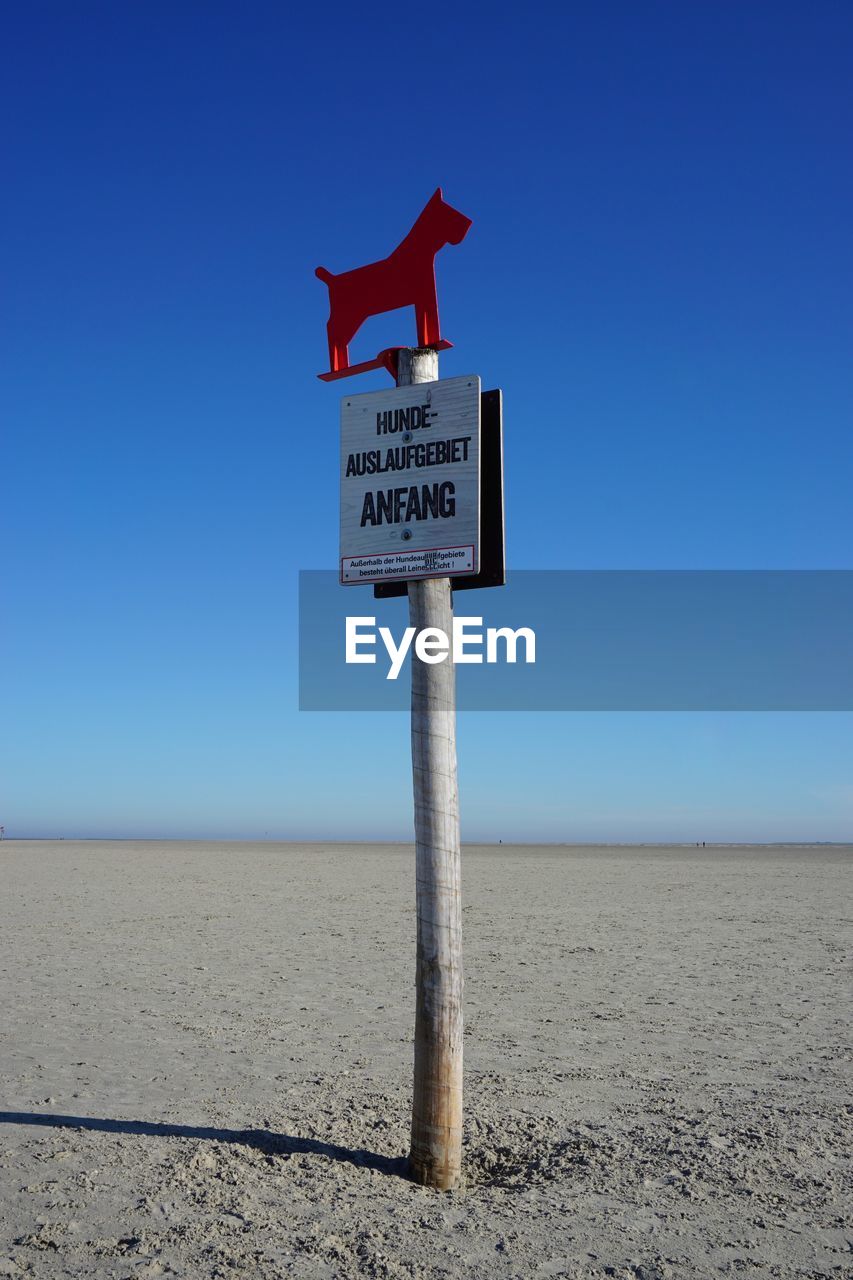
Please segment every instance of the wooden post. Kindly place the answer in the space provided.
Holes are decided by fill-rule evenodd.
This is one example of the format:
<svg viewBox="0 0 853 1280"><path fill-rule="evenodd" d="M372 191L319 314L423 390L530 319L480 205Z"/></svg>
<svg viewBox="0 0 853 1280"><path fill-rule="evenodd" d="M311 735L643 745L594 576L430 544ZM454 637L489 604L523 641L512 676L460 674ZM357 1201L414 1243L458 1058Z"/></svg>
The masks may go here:
<svg viewBox="0 0 853 1280"><path fill-rule="evenodd" d="M463 979L461 937L461 880L455 710L455 668L450 659L434 664L422 663L412 651L411 725L416 857L417 938L414 1079L410 1171L416 1182L446 1191L461 1186L463 1039ZM416 628L435 627L452 635L452 603L450 578L408 582L410 625ZM438 380L438 353L432 349L399 350L397 385L408 385Z"/></svg>

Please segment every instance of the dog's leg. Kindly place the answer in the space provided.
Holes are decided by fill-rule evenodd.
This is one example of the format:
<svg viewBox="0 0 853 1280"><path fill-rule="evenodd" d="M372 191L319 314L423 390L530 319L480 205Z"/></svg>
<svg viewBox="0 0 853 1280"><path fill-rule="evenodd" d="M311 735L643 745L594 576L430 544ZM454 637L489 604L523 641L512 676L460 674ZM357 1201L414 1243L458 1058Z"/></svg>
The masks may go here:
<svg viewBox="0 0 853 1280"><path fill-rule="evenodd" d="M418 340L420 346L424 347L432 345L440 341L440 335L436 288L434 274L429 278L423 281L415 305Z"/></svg>
<svg viewBox="0 0 853 1280"><path fill-rule="evenodd" d="M348 346L339 343L334 349L333 362L333 370L337 371L349 367L349 359Z"/></svg>
<svg viewBox="0 0 853 1280"><path fill-rule="evenodd" d="M331 319L327 326L330 366L330 371L335 372L347 367L349 362L348 355L348 344L338 332Z"/></svg>

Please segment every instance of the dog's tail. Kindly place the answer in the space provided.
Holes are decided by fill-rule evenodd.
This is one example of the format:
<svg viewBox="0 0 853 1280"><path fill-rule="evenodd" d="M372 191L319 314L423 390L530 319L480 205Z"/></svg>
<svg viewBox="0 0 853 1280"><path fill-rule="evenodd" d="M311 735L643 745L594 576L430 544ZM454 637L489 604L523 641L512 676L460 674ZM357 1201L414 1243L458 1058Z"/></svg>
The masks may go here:
<svg viewBox="0 0 853 1280"><path fill-rule="evenodd" d="M336 277L325 268L321 266L315 269L315 274L319 279L328 284L330 284Z"/></svg>

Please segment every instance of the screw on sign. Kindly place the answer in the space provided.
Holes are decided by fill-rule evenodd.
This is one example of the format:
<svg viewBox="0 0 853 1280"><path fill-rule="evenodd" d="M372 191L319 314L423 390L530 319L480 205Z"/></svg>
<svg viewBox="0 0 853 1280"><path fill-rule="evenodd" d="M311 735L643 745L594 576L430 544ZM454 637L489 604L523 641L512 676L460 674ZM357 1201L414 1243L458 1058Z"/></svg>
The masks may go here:
<svg viewBox="0 0 853 1280"><path fill-rule="evenodd" d="M461 1186L462 1100L462 966L459 817L456 750L455 671L452 663L430 664L413 657L411 728L416 856L417 953L414 1088L409 1170L416 1182L446 1190ZM450 347L440 332L434 264L436 254L446 243L459 244L472 224L470 219L449 205L438 188L404 239L387 258L335 276L323 267L315 272L329 287L330 309L328 332L330 371L318 376L327 381L385 366L400 390L400 403L412 401L412 386L430 383L425 399L438 397L445 385L438 382L438 351ZM435 550L425 545L414 568L405 571L411 625L418 631L436 627L452 633L451 578L435 575ZM367 317L411 305L415 307L418 347L388 348L371 361L349 365L349 344ZM432 450L406 443L405 466L440 465L452 441ZM476 410L467 410L479 436L479 383L476 379ZM479 480L473 487L479 523ZM374 431L381 436L381 418L374 414ZM436 430L420 417L420 429ZM341 408L352 412L355 397ZM396 533L405 541L412 528Z"/></svg>

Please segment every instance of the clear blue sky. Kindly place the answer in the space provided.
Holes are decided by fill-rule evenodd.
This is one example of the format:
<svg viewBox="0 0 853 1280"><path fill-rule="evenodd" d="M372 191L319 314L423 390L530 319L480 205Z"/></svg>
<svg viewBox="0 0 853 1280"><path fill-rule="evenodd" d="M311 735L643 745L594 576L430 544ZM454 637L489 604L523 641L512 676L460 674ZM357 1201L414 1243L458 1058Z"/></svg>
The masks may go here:
<svg viewBox="0 0 853 1280"><path fill-rule="evenodd" d="M473 372L505 392L509 563L524 568L849 568L853 544L851 56L853 11L849 3L681 3L455 7L385 9L264 3L35 3L2 9L2 115L2 757L0 819L10 834L338 837L410 837L411 803L407 717L298 713L296 658L297 570L336 565L338 387L323 384L327 298L313 267L342 270L388 253L436 186L475 222L467 240L438 258L441 322L455 349L442 357L443 376ZM466 839L843 839L853 837L853 716L841 714L623 714L464 715L459 719L463 830ZM353 356L412 338L389 316L365 327ZM386 374L369 374L356 389L387 385Z"/></svg>

